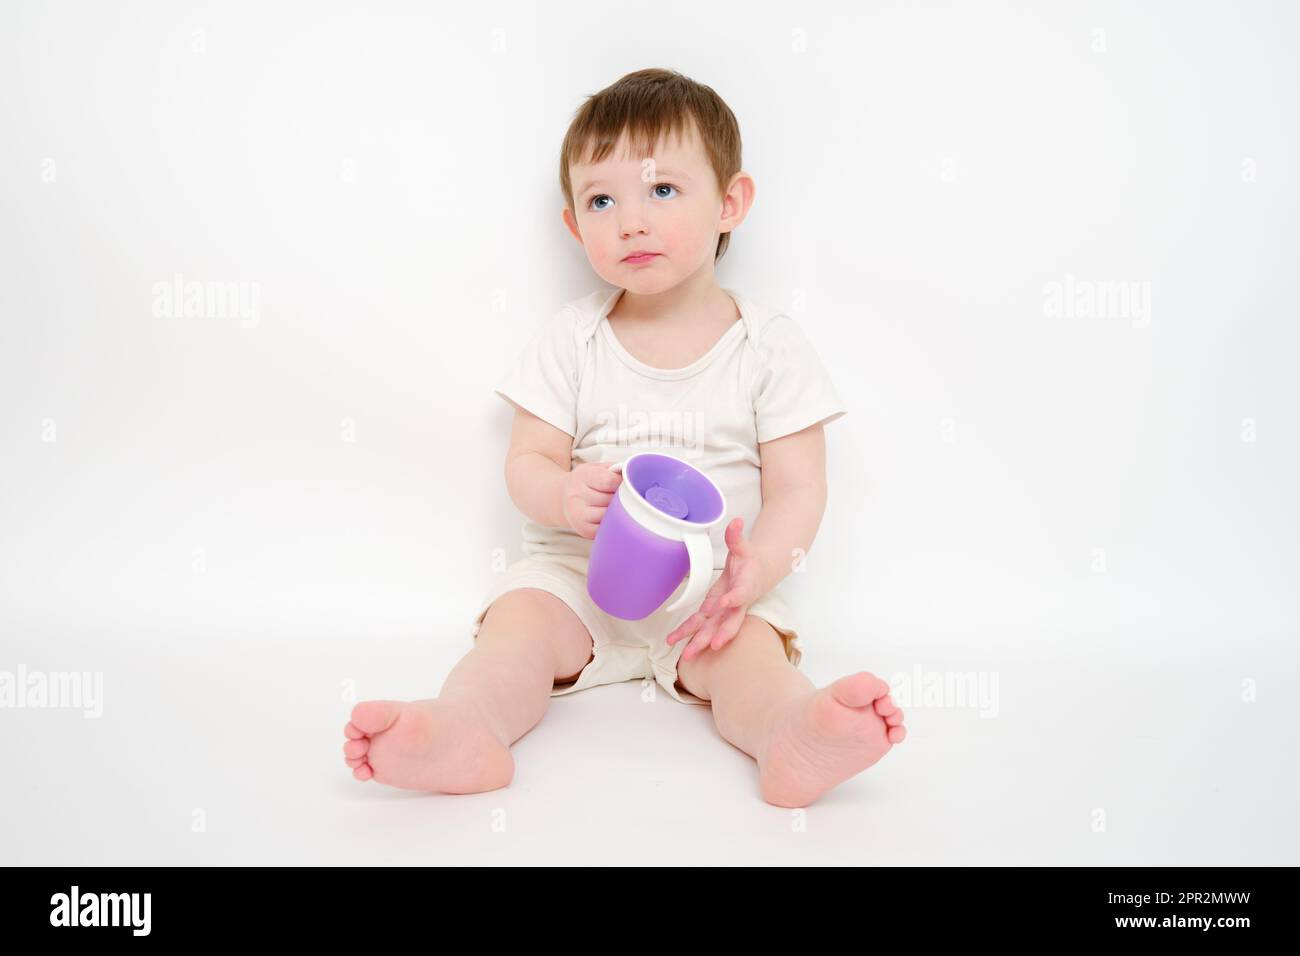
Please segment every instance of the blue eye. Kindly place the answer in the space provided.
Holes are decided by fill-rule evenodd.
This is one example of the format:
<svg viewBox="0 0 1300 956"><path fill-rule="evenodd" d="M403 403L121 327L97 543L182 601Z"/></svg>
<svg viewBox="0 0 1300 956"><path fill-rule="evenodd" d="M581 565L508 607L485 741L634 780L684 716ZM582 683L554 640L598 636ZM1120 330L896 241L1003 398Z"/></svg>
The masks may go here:
<svg viewBox="0 0 1300 956"><path fill-rule="evenodd" d="M605 206L595 206L594 204L601 199L612 199L606 194L598 194L588 201L587 207L590 209L594 208L597 211L609 207ZM654 188L658 197L664 199L671 198L671 196L664 196L657 193L658 189L665 188L677 192L678 188L671 184L664 182L655 184Z"/></svg>

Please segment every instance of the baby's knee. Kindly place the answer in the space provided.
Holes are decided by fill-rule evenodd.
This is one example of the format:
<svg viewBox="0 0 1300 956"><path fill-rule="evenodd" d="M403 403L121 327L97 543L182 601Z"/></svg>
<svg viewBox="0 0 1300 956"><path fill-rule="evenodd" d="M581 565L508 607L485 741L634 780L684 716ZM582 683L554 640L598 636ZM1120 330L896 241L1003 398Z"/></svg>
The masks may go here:
<svg viewBox="0 0 1300 956"><path fill-rule="evenodd" d="M539 588L518 588L501 595L489 608L475 637L481 644L486 633L491 640L509 645L518 653L535 652L548 660L557 680L580 672L594 656L594 642L587 628L568 605L556 595Z"/></svg>

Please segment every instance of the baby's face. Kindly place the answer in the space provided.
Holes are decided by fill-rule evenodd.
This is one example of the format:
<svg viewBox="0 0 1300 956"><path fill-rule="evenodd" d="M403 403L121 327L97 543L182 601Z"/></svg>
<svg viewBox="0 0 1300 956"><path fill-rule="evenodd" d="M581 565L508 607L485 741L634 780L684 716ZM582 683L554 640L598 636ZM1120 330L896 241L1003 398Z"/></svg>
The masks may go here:
<svg viewBox="0 0 1300 956"><path fill-rule="evenodd" d="M693 128L685 141L662 140L651 157L627 156L627 134L599 164L574 164L570 167L576 222L565 208L564 221L582 244L593 269L607 282L641 295L668 290L713 261L722 222L723 201L718 191L716 177ZM641 250L657 254L641 264L624 260L632 253Z"/></svg>

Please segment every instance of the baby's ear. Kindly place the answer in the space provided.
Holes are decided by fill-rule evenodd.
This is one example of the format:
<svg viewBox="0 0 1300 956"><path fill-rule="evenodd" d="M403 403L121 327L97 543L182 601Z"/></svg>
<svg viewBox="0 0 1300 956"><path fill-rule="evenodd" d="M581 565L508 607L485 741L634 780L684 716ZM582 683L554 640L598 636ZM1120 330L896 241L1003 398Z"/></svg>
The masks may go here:
<svg viewBox="0 0 1300 956"><path fill-rule="evenodd" d="M576 219L570 207L566 205L562 210L562 221L568 230L574 237L578 241L579 245L584 245Z"/></svg>

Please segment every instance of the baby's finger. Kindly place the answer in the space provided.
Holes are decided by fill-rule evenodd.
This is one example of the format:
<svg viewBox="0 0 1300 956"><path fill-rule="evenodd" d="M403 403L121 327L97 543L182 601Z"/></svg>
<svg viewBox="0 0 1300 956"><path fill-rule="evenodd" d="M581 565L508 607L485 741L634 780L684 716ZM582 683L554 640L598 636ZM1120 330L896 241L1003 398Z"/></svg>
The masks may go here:
<svg viewBox="0 0 1300 956"><path fill-rule="evenodd" d="M724 539L729 551L733 551L741 558L749 555L749 543L743 535L743 517L738 517L727 525L724 534Z"/></svg>
<svg viewBox="0 0 1300 956"><path fill-rule="evenodd" d="M737 608L725 615L710 644L711 649L719 650L736 637L743 622L745 615L743 608Z"/></svg>
<svg viewBox="0 0 1300 956"><path fill-rule="evenodd" d="M708 648L717 624L717 618L709 618L699 630L683 652L683 658L692 659Z"/></svg>
<svg viewBox="0 0 1300 956"><path fill-rule="evenodd" d="M700 606L700 611L706 615L713 615L719 608L719 601L726 587L720 578L709 590Z"/></svg>
<svg viewBox="0 0 1300 956"><path fill-rule="evenodd" d="M586 483L593 489L604 492L614 492L622 481L621 473L605 470L593 470L586 474Z"/></svg>
<svg viewBox="0 0 1300 956"><path fill-rule="evenodd" d="M594 539L600 522L582 519L573 522L573 530L583 538Z"/></svg>
<svg viewBox="0 0 1300 956"><path fill-rule="evenodd" d="M719 601L719 609L735 608L740 604L743 592L741 588L737 587L732 589L721 597Z"/></svg>
<svg viewBox="0 0 1300 956"><path fill-rule="evenodd" d="M608 509L605 506L585 505L577 509L576 517L578 522L593 526L598 526Z"/></svg>
<svg viewBox="0 0 1300 956"><path fill-rule="evenodd" d="M670 646L694 631L703 620L704 616L700 612L696 612L687 618L675 628L670 633L667 638L667 642Z"/></svg>

